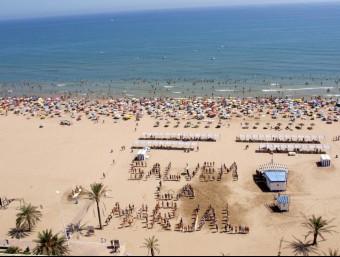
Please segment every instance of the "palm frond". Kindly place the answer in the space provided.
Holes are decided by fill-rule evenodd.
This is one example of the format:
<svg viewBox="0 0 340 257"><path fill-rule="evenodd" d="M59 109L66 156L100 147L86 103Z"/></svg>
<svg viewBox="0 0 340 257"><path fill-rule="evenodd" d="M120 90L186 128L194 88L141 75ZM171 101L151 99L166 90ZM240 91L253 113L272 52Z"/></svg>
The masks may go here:
<svg viewBox="0 0 340 257"><path fill-rule="evenodd" d="M321 217L323 216L316 217L314 214L313 216L309 218L305 216L305 222L302 223L303 226L307 229L308 229L306 236L306 238L311 235L316 235L320 236L324 241L325 239L324 234L331 234L337 232L334 230L335 226L329 225L336 219L326 220Z"/></svg>
<svg viewBox="0 0 340 257"><path fill-rule="evenodd" d="M96 202L97 206L97 209L100 229L102 229L101 217L100 206L102 202L101 199L104 197L106 197L108 192L112 190L108 190L102 183L94 183L90 185L90 190L85 190L86 193L91 201ZM105 209L106 209L105 203L104 205ZM102 208L103 216L104 214L103 210ZM94 210L94 214L95 216L95 212Z"/></svg>
<svg viewBox="0 0 340 257"><path fill-rule="evenodd" d="M34 242L38 244L37 245L34 249L32 254L37 255L58 256L63 256L69 254L70 251L68 246L67 245L67 241L65 237L59 237L59 234L54 235L52 231L53 230L46 230L38 233L38 237Z"/></svg>
<svg viewBox="0 0 340 257"><path fill-rule="evenodd" d="M145 242L143 246L141 247L144 248L148 249L148 254L149 256L150 252L155 251L159 254L160 253L159 244L158 245L159 240L154 237L156 236L154 236L151 238L145 239Z"/></svg>
<svg viewBox="0 0 340 257"><path fill-rule="evenodd" d="M19 226L20 227L16 227L11 229L10 230L7 235L11 237L12 239L16 238L14 239L22 239L29 236L25 227Z"/></svg>
<svg viewBox="0 0 340 257"><path fill-rule="evenodd" d="M19 227L24 227L28 229L30 231L40 220L42 216L41 210L40 212L38 209L38 207L33 206L30 204L29 204L21 207L20 206L19 213L15 216L17 216L16 222L16 226Z"/></svg>

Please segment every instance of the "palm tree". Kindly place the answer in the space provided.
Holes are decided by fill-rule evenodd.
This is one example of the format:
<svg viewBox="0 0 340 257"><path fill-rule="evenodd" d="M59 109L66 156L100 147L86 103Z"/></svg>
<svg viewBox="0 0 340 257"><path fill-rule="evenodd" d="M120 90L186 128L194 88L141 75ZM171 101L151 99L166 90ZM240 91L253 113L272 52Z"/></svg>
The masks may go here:
<svg viewBox="0 0 340 257"><path fill-rule="evenodd" d="M38 244L37 245L33 250L33 255L62 256L67 255L70 251L65 237L59 237L59 234L54 235L52 231L53 230L46 230L38 234L38 239L33 241Z"/></svg>
<svg viewBox="0 0 340 257"><path fill-rule="evenodd" d="M23 251L18 247L10 247L6 249L5 254L19 254Z"/></svg>
<svg viewBox="0 0 340 257"><path fill-rule="evenodd" d="M16 226L18 227L22 227L27 228L27 229L30 233L32 229L41 218L42 217L42 213L38 210L38 207L32 206L30 203L29 205L25 205L20 208L20 212L16 215L17 217L16 222Z"/></svg>
<svg viewBox="0 0 340 257"><path fill-rule="evenodd" d="M323 240L324 238L323 234L331 234L336 231L332 230L335 226L330 226L330 224L333 220L328 221L323 219L321 216L316 218L314 214L311 218L304 217L306 218L306 220L303 224L303 226L307 228L309 230L306 236L307 238L309 235L313 235L314 237L313 243L312 244L313 246L317 245L317 240L319 235Z"/></svg>
<svg viewBox="0 0 340 257"><path fill-rule="evenodd" d="M159 255L160 251L159 248L158 239L155 238L155 236L151 237L153 238L145 239L145 242L143 246L141 247L143 248L147 248L148 250L148 256L151 252L151 256L155 256L155 250Z"/></svg>
<svg viewBox="0 0 340 257"><path fill-rule="evenodd" d="M100 229L102 229L103 228L101 219L100 208L100 202L102 198L102 197L106 196L109 190L107 190L107 187L103 187L105 186L101 183L95 183L90 185L91 189L92 190L87 190L87 193L89 197L91 200L96 202L98 215Z"/></svg>

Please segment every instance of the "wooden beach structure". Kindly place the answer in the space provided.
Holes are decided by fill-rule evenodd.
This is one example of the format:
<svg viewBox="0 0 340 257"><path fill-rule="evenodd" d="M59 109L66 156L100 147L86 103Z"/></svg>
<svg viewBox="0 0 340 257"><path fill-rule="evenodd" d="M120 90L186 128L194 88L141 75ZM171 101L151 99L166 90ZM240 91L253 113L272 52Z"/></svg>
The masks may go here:
<svg viewBox="0 0 340 257"><path fill-rule="evenodd" d="M331 166L331 159L329 155L323 154L325 155L321 155L320 158L320 163L321 167L327 167Z"/></svg>
<svg viewBox="0 0 340 257"><path fill-rule="evenodd" d="M284 171L265 171L264 174L264 176L266 180L267 186L271 192L273 192L286 191L287 187L287 178L288 180L287 173Z"/></svg>
<svg viewBox="0 0 340 257"><path fill-rule="evenodd" d="M148 140L138 140L133 143L132 149L141 149L145 147L150 147L151 149L168 150L193 150L197 148L198 147L198 143L197 142L187 141L188 142L180 141L168 141Z"/></svg>
<svg viewBox="0 0 340 257"><path fill-rule="evenodd" d="M271 152L276 153L285 153L287 154L293 152L300 154L325 154L326 150L330 150L331 146L327 145L315 144L260 144L257 153L267 153Z"/></svg>
<svg viewBox="0 0 340 257"><path fill-rule="evenodd" d="M236 142L253 143L277 143L296 144L321 144L321 141L325 139L326 138L322 135L279 135L259 134L243 134L237 137L236 138Z"/></svg>
<svg viewBox="0 0 340 257"><path fill-rule="evenodd" d="M287 212L289 211L290 201L290 197L288 196L283 195L279 195L275 197L275 205L280 212Z"/></svg>
<svg viewBox="0 0 340 257"><path fill-rule="evenodd" d="M272 163L268 163L270 164L264 164L259 166L259 168L257 172L261 175L262 175L268 189L272 192L277 192L286 191L287 187L288 180L288 176L289 172L287 166L280 164Z"/></svg>

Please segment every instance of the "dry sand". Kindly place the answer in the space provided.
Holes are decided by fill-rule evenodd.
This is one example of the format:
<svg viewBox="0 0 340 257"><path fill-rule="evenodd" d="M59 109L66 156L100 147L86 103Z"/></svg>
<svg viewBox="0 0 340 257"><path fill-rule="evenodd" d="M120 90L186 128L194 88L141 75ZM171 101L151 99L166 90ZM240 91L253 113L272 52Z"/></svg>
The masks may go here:
<svg viewBox="0 0 340 257"><path fill-rule="evenodd" d="M104 219L117 201L123 207L134 204L138 210L143 204L148 204L150 209L155 207L156 202L154 194L159 182L153 178L147 181L128 181L130 164L136 153L131 153L128 148L138 139L142 132L174 132L221 133L221 140L215 143L200 143L200 151L188 153L177 151L152 150L150 154L149 167L156 163L161 163L162 171L171 160L173 169L170 174L176 174L184 169L187 163L192 167L207 161L214 161L218 167L222 162L229 166L235 161L238 165L239 180L234 182L229 174L220 182L199 182L198 177L191 182L197 193L197 198L181 200L180 209L172 226L183 216L186 224L191 223L190 214L198 202L203 206L200 215L210 203L217 209L218 217L222 221L222 209L229 203L232 224L250 226L250 235L229 235L222 233L214 233L207 227L200 232L190 233L166 232L158 225L152 230L146 230L143 224L138 221L131 228L119 229L120 223L118 219L114 219L104 230L96 232L94 237L72 237L73 254L87 254L92 253L109 255L109 251L99 245L100 238L119 239L125 246L125 253L136 255L146 255L146 250L141 247L145 239L154 235L159 239L161 255L220 255L221 253L233 255L276 255L279 249L280 239L292 242L293 236L303 240L306 231L301 225L303 218L302 213L308 215L321 215L326 219L338 218L340 213L340 193L339 189L340 173L338 169L340 160L333 157L340 152L340 143L331 141L339 132L339 124L326 125L320 121L313 121L316 125L314 131L310 132L305 127L302 131L290 133L301 134L326 135L325 143L331 145L332 168L317 168L316 163L319 159L319 155L299 155L295 157L275 154L275 162L288 165L290 171L287 194L291 197L290 213L280 214L272 213L267 205L273 203L274 193L264 193L253 181L253 175L260 164L268 163L271 159L270 154L256 154L257 144L251 144L249 150L245 150L245 144L235 142L235 137L243 133L255 133L278 134L276 131L254 130L242 131L240 124L244 120L235 118L231 121L226 121L221 129L205 129L203 123L199 129L184 129L184 120L180 128L174 129L175 120L169 128L164 128L165 121L161 121L161 128L153 128L154 119L146 117L139 122L138 131L134 132L135 122L131 120L126 122L120 121L115 125L112 120L107 119L105 124L94 124L88 120L76 122L70 127L60 127L58 118L44 121L45 126L42 130L38 128L42 120L13 116L0 116L0 175L0 196L10 198L24 198L27 203L42 207L43 218L35 230L26 240L36 239L36 231L52 228L56 232L62 232L62 224L55 190L62 192L62 209L67 224L84 215L82 222L96 227L98 223L93 206L85 213L87 201L82 198L77 205L67 200L67 194L78 185L88 188L92 182L102 182L112 190L104 201L106 208ZM0 240L8 238L7 232L15 226L15 216L20 203L15 201L5 210L0 210ZM320 250L326 251L330 248L337 248L340 234L327 235L327 241L319 244ZM183 179L179 182L163 182L164 187L175 193L188 182ZM289 124L288 120L272 120L268 117L261 119L262 128L266 122ZM293 254L287 243L283 243L282 255ZM340 232L340 218L333 222ZM122 145L127 147L127 151L119 151ZM252 125L258 121L247 119ZM101 178L104 171L107 178ZM79 247L80 242L84 243L84 247ZM287 134L286 130L278 133ZM96 244L85 244L90 241Z"/></svg>

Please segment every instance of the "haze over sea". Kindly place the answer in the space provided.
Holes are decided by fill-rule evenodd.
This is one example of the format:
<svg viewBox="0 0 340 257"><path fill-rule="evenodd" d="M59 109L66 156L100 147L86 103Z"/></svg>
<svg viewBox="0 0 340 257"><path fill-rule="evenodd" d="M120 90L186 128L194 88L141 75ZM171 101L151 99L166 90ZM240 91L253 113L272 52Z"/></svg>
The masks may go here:
<svg viewBox="0 0 340 257"><path fill-rule="evenodd" d="M286 5L231 7L208 9L175 10L106 14L90 16L63 17L0 22L0 82L3 94L36 93L46 93L60 91L83 94L96 92L102 94L106 93L133 96L170 94L179 96L190 95L257 95L261 94L288 95L339 95L340 53L340 4L302 4L300 5Z"/></svg>

